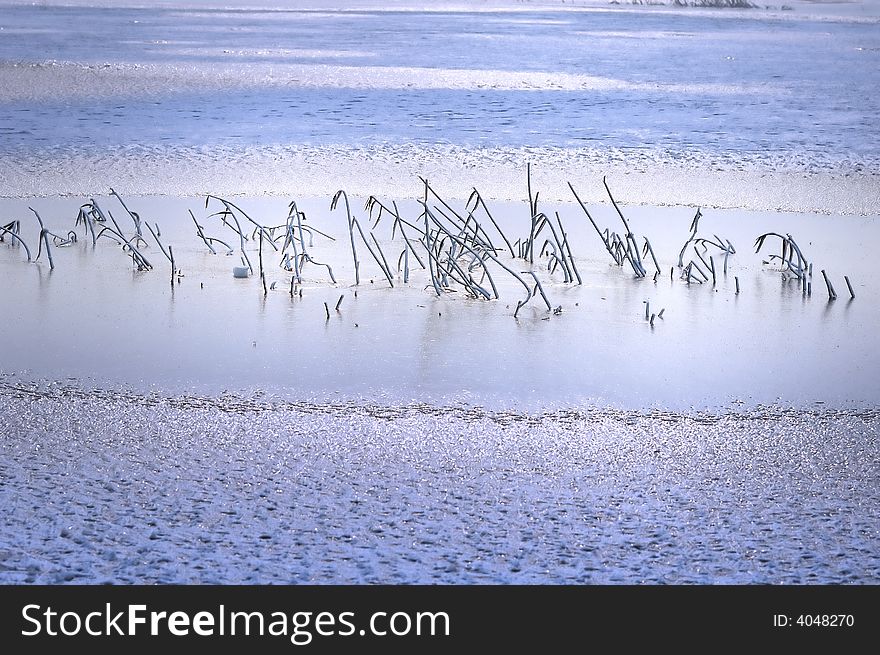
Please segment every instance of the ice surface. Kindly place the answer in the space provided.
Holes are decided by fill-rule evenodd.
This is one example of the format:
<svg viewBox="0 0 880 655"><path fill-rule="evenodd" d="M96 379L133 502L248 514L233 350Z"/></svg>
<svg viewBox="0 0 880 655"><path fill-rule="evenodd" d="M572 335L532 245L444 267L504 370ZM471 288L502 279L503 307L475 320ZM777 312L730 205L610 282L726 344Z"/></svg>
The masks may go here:
<svg viewBox="0 0 880 655"><path fill-rule="evenodd" d="M878 579L878 418L876 413L772 410L706 417L675 415L495 415L416 407L386 414L382 408L266 405L258 399L130 396L101 392L73 393L63 385L36 386L1 385L5 436L0 443L0 581L24 583L764 583L876 583Z"/></svg>
<svg viewBox="0 0 880 655"><path fill-rule="evenodd" d="M492 198L507 199L527 159L558 182L567 178L585 187L603 173L626 174L627 201L648 204L685 204L865 215L878 213L880 134L877 130L880 38L876 25L850 21L781 20L766 12L531 11L470 13L466 11L211 11L14 7L4 12L0 34L0 197L88 194L110 186L138 194L325 194L324 181L359 192L407 193L417 174L449 176L455 188L477 186Z"/></svg>
<svg viewBox="0 0 880 655"><path fill-rule="evenodd" d="M5 240L0 246L0 417L0 583L134 582L875 583L879 580L877 336L880 303L875 247L880 242L878 2L789 3L795 10L716 11L534 2L295 2L193 2L146 8L73 0L66 8L1 2L0 25L0 225L17 218L36 256L36 208L50 229L66 235L81 203L93 196L131 231L132 224L107 192L112 185L171 245L184 276L171 285L169 264L154 244L143 249L156 268L138 273L123 250L106 239L53 248L54 272ZM511 236L527 232L526 161L543 210L561 214L585 284L574 287L536 267L557 314L533 300L512 318L523 288L499 273L500 300L482 301L434 293L422 271L389 289L372 261L363 262L361 285L355 290L344 216L327 208L333 191L347 189L358 217L367 194L397 200L408 217L418 216L422 174L457 208L477 185ZM308 266L299 297L273 251L264 253L270 290L264 297L257 278L232 279L239 256L211 255L198 240L186 210L192 209L211 236L233 236L204 206L204 193L226 194L264 223L282 224L291 199L337 242L316 239L313 255L333 265L339 283ZM664 274L638 281L610 261L565 185L572 182L601 225L622 231L600 184L605 175L637 235L649 235ZM729 237L738 249L714 287L668 278L697 205L703 207L700 235ZM761 258L750 245L767 230L793 234L816 269L809 296ZM384 219L375 233L392 260L401 252ZM840 298L828 302L819 269L827 269ZM857 298L850 300L842 275L850 275ZM664 318L645 321L646 302Z"/></svg>
<svg viewBox="0 0 880 655"><path fill-rule="evenodd" d="M550 201L570 201L569 181L584 192L583 200L595 202L607 201L600 183L604 174L614 181L619 198L628 204L713 207L875 217L880 209L880 187L877 173L864 171L861 162L826 160L823 171L805 173L789 161L779 162L775 152L760 153L749 163L741 157L708 155L697 151L676 157L610 149L510 148L503 147L473 148L440 145L427 147L411 144L390 146L311 146L230 148L221 146L168 148L136 145L106 149L86 157L74 152L10 155L0 160L2 186L11 197L83 196L113 187L123 194L189 196L211 193L236 196L326 197L340 187L359 197L374 194L398 198L413 198L419 196L419 175L442 182L449 197L464 199L475 186L488 198L507 201L523 198L524 165L531 161L544 198Z"/></svg>
<svg viewBox="0 0 880 655"><path fill-rule="evenodd" d="M306 266L301 296L289 297L291 274L280 268L281 255L266 247L263 252L268 285L277 285L264 299L259 279L234 280L231 273L240 256L212 255L197 237L187 210L193 210L208 234L231 242L237 251L236 235L205 208L203 199L127 198L128 207L159 228L185 275L171 290L169 264L154 243L141 248L156 269L140 274L115 242L102 238L95 248L79 227L80 242L54 251L55 271L47 270L46 259L28 265L21 248L0 244L0 273L7 282L0 297L16 318L5 325L4 339L19 346L4 353L0 370L38 380L65 377L177 392L198 389L205 393L277 389L283 397L325 399L382 397L389 406L407 402L465 402L500 408L538 408L595 405L689 409L782 402L804 408L818 401L835 407L876 406L880 398L874 376L880 361L873 328L880 320L880 299L873 248L855 245L880 243L877 218L703 210L699 234L729 239L737 249L724 276L722 257L716 252L717 285L687 284L679 279L678 258L695 208L625 207L625 211L639 241L648 236L662 270L655 283L653 262L648 260L649 277L641 280L612 263L581 209L573 202L540 205L544 211L561 215L584 284L564 284L561 273L547 274L545 257L534 264L553 307L562 306L562 314L551 315L538 297L512 318L523 291L519 283L497 266L489 266L501 298L489 301L468 299L461 291L436 297L427 275L411 259L412 279L405 284L397 265L403 246L386 215L374 230L395 273L393 289L361 245L361 285L355 288L345 212L330 210L328 197L295 199L311 225L337 240L315 239L312 257L333 267L338 284L333 284L324 268ZM31 204L58 235L68 233L83 198L5 201L3 216L22 219L22 235L36 253L37 222L26 208ZM792 234L814 267L810 297L766 258L780 250L778 239L755 255L753 240L766 231ZM492 214L513 241L529 235L528 207L522 202L490 203ZM284 224L288 198L236 198L237 205L266 225ZM591 213L603 228L623 229L610 205L592 205ZM133 229L116 198L96 197L101 206ZM419 207L414 201L393 197L404 217L417 223ZM365 196L350 196L354 213L365 226L373 223L362 210ZM826 270L840 297L829 304L820 270ZM652 330L645 318L646 300L655 312L666 309ZM517 270L529 269L527 261L501 258ZM327 319L324 302L332 308L345 295L340 310ZM247 252L256 267L258 246L251 241ZM857 298L851 301L843 276L852 280ZM440 194L451 188L445 181L436 187Z"/></svg>

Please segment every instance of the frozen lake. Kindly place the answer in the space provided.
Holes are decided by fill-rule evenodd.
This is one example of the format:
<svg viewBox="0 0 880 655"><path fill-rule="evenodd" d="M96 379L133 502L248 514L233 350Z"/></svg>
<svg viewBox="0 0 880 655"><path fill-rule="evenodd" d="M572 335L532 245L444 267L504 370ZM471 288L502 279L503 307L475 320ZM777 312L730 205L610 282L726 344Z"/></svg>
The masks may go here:
<svg viewBox="0 0 880 655"><path fill-rule="evenodd" d="M169 267L156 247L143 247L157 268L140 273L109 239L54 249L55 270L24 261L20 248L3 247L5 342L0 378L4 436L0 461L0 581L28 583L127 582L188 583L864 583L878 580L878 527L877 300L873 252L850 244L878 242L875 218L709 210L700 223L742 245L714 286L686 283L677 276L640 279L602 258L601 243L570 203L551 207L564 216L584 285L572 285L541 272L548 297L563 310L555 315L534 299L512 317L523 290L499 275L499 300L472 300L455 293L437 298L421 270L390 288L377 267L364 262L357 288L345 247L344 217L329 213L326 199L303 200L311 225L339 239L313 246L311 256L334 267L337 285L318 267L308 266L293 298L276 253L264 253L270 290L264 298L258 279L232 279L239 256L211 255L182 216L192 208L208 234L227 236L198 199L131 198L126 202L146 219L162 217L162 238L186 275L171 288ZM836 272L844 262L858 296L850 300L838 272L833 278L842 297L830 303L818 277L809 296L751 251L752 236L771 225L782 232L795 228L805 249ZM633 230L650 235L663 269L672 267L691 216L684 208L627 207ZM6 202L5 207L19 214L29 201L54 229L70 224L80 201L69 198ZM268 223L287 209L279 198L242 198L239 205ZM527 203L499 203L493 208L500 224L526 224ZM665 315L650 327L643 302ZM610 207L592 206L594 214L611 223ZM380 243L391 254L386 222Z"/></svg>
<svg viewBox="0 0 880 655"><path fill-rule="evenodd" d="M49 88L12 91L13 101L4 106L4 153L31 147L104 149L125 144L176 146L208 145L247 146L416 143L428 147L436 145L650 149L671 157L697 150L760 159L770 150L823 168L842 159L855 164L876 164L880 140L871 123L880 110L874 89L880 84L880 40L876 23L767 20L706 14L632 12L504 13L424 12L246 12L69 8L56 10L12 7L4 11L0 57L58 81ZM74 88L61 77L71 67L89 83L85 89ZM10 78L24 71L3 71Z"/></svg>
<svg viewBox="0 0 880 655"><path fill-rule="evenodd" d="M307 265L291 299L291 273L281 268L282 254L264 246L267 285L275 287L264 298L259 279L233 280L232 267L241 265L237 234L198 199L132 197L125 202L146 221L159 225L164 245L171 245L184 276L170 289L170 265L145 227L141 229L151 244L141 246L155 270L139 273L114 241L103 237L94 247L81 225L77 244L52 250L56 268L26 263L23 250L3 244L0 272L11 283L4 291L5 304L16 318L5 326L5 339L22 347L4 353L2 370L36 379L65 376L180 392L197 389L205 393L277 389L283 397L322 399L369 398L389 404L430 401L535 409L601 404L630 409L683 409L780 403L804 408L818 401L840 407L875 406L880 399L873 375L880 363L874 332L880 313L874 250L853 245L880 243L877 218L704 210L698 235L729 239L736 249L725 276L718 248L704 254L714 258L718 280L690 284L682 280L677 258L688 236L694 208L626 207L625 212L638 239L649 237L661 272L646 254L647 277L635 280L632 268L615 266L582 210L574 202L540 205L550 216L559 211L583 284L566 283L561 269L549 275L547 254L534 264L499 253L501 265L538 272L555 315L537 295L513 317L524 287L498 265L488 265L500 298L488 300L469 299L462 288L436 296L427 273L410 256L411 280L403 282L402 239L387 216L373 229L393 272L393 289L359 240L361 285L355 283L345 212L325 199L299 199L308 224L336 241L316 236L310 252L314 260L333 266L335 284L324 267ZM38 224L26 207L33 206L57 235L73 229L81 198L6 201L5 208L22 219L22 234L36 255ZM793 235L815 269L809 294L767 257L779 253L781 242L773 237L756 255L753 241L767 231ZM488 205L511 242L529 236L528 203L501 202ZM275 198L237 198L237 206L265 225L285 224L288 202ZM237 253L212 255L198 237L188 210L192 210L207 234L230 243ZM115 198L98 197L99 204L132 234L133 224ZM603 228L623 229L611 206L592 206L591 214ZM400 200L397 206L406 219L417 224L420 208L414 201ZM367 228L374 224L362 210L365 198L352 196L353 213ZM820 271L826 269L839 298L831 303ZM645 319L646 302L653 314L665 311L652 328ZM249 260L257 267L257 244L248 241ZM843 275L849 276L858 297L851 299ZM697 258L690 245L683 263ZM452 204L463 214L463 201Z"/></svg>
<svg viewBox="0 0 880 655"><path fill-rule="evenodd" d="M875 3L795 4L792 11L461 3L424 9L403 1L378 9L365 0L335 9L302 0L283 9L212 9L207 2L144 8L0 4L0 226L16 220L35 260L39 228L32 206L52 232L78 240L32 262L7 232L0 246L0 508L0 583L876 583L880 578L880 448L877 247L880 242L880 97L880 33ZM469 299L463 288L435 293L429 274L409 258L409 280L397 265L404 247L387 214L377 225L362 207L370 193L396 205L406 221L421 221L422 175L459 212L476 186L510 242L529 236L526 161L541 212L560 216L582 284L549 271L546 251L531 263L510 254L495 231L498 262L541 281L550 310L532 285L523 308L524 285L494 262L487 265L498 299ZM295 289L274 248L263 244L267 294L256 276L235 280L231 268L242 263L237 235L204 205L207 192L226 196L264 225L283 225L292 199L317 231L309 255L334 271L309 263ZM140 247L153 269L140 272L112 236L95 242L74 219L90 198L112 213L129 240L136 229L110 188L172 245L179 279L147 230ZM639 244L649 237L660 272L645 254L646 277L614 264L567 185L571 182L601 228L626 234L601 184L605 174ZM711 248L717 280L683 281L677 259L698 206L700 238L730 240L735 255ZM354 214L389 259L393 288L359 240L360 285L355 279L345 212L329 206L336 189L348 191ZM755 254L754 239L766 231L792 235L814 269L808 291L768 256L781 254L777 236ZM209 236L230 242L234 254L212 254L196 234L189 209ZM829 302L821 271L826 271L839 297ZM258 243L248 240L245 251L256 268Z"/></svg>
<svg viewBox="0 0 880 655"><path fill-rule="evenodd" d="M96 181L129 193L325 194L319 183L331 175L350 191L380 180L387 188L366 191L400 194L426 165L450 175L469 169L486 194L504 199L511 175L530 159L544 170L567 171L569 177L621 172L631 176L630 202L869 214L878 212L877 177L880 137L873 124L880 111L880 33L877 16L814 19L799 4L796 12L659 10L602 6L561 12L560 5L512 10L490 4L476 12L461 10L243 10L8 6L0 17L0 196L94 193ZM839 186L845 181L851 191L842 210Z"/></svg>

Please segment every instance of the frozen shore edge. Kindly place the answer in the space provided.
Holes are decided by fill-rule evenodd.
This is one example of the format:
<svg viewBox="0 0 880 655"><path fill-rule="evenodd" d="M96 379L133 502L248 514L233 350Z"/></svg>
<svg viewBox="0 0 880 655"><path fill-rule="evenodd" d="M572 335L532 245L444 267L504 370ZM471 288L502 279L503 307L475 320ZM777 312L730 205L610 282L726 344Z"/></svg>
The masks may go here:
<svg viewBox="0 0 880 655"><path fill-rule="evenodd" d="M69 154L64 152L12 155L0 159L0 199L87 195L103 192L110 187L125 195L194 197L210 193L234 196L330 197L337 189L364 196L417 197L421 191L419 176L442 181L442 190L449 198L467 198L475 186L485 197L495 200L522 200L526 163L531 161L534 179L546 201L572 201L566 182L588 191L584 202L605 202L600 182L607 175L622 203L664 206L699 206L716 208L868 216L880 214L880 174L858 162L798 162L774 161L772 153L756 153L752 163L696 153L675 157L646 150L640 152L591 149L540 148L473 148L457 146L386 145L382 146L310 146L234 148L209 147L191 148L142 147Z"/></svg>

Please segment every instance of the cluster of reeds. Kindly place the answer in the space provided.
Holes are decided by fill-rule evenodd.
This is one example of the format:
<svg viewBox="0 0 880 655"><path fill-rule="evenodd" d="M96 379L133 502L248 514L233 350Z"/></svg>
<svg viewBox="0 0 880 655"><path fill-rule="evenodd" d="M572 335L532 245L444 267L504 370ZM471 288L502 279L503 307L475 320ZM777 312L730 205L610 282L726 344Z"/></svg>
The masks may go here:
<svg viewBox="0 0 880 655"><path fill-rule="evenodd" d="M755 250L758 254L769 236L781 239L781 255L772 254L763 264L769 264L775 260L780 263L784 278L797 280L803 295L811 295L812 287L812 264L807 261L793 237L789 234L783 235L772 231L758 236L755 242ZM830 299L837 298L826 276L826 282L828 286ZM823 277L826 271L822 270Z"/></svg>
<svg viewBox="0 0 880 655"><path fill-rule="evenodd" d="M326 268L333 284L337 283L336 278L330 265L313 260L307 249L313 247L315 233L334 242L335 238L309 225L305 225L306 219L306 214L298 209L295 200L289 204L289 209L283 243L281 250L282 258L281 266L289 272L293 270L294 274L291 283L291 289L295 288L293 283L302 284L301 272L307 263ZM292 251L292 255L287 252L288 248ZM306 241L306 235L308 235L308 245Z"/></svg>
<svg viewBox="0 0 880 655"><path fill-rule="evenodd" d="M601 229L569 181L568 185L577 202L587 217L602 241L607 251L619 267L628 262L637 278L644 278L647 274L641 257L650 254L656 270L654 276L655 281L660 272L660 268L653 249L648 238L644 236L644 243L641 255L636 237L632 231L626 218L612 195L604 176L603 185L615 210L623 225L625 231L623 237L609 228Z"/></svg>
<svg viewBox="0 0 880 655"><path fill-rule="evenodd" d="M701 208L698 208L689 228L689 236L679 252L678 263L681 278L689 284L693 282L701 284L706 283L711 279L713 287L717 282L716 268L714 256L709 253L711 248L719 250L719 255L723 253L723 274L727 276L729 256L737 253L731 241L715 235L710 239L703 237L698 237L699 221L702 216ZM690 245L693 254L686 264L684 260Z"/></svg>
<svg viewBox="0 0 880 655"><path fill-rule="evenodd" d="M463 205L443 198L427 179L421 177L422 192L415 211L405 216L396 203L369 196L363 207L363 223L352 210L347 193L341 189L332 198L329 211L344 210L356 286L360 285L364 270L360 255L365 252L392 289L396 280L409 284L415 268L421 270L427 285L438 297L456 292L477 300L500 299L497 276L507 276L523 288L523 296L517 301L513 317L533 299L539 298L549 313L561 314L562 306L553 306L544 287L548 283L580 285L582 280L560 212L546 213L539 208L539 193L532 190L531 165L526 166L527 217L519 219L520 234L505 234L485 199L475 187ZM263 249L272 249L281 269L290 274L290 295L302 290L304 270L308 265L326 270L331 284L339 282L330 265L313 259L315 237L336 241L332 235L313 226L294 201L289 203L287 217L276 226L257 220L235 203L215 195L206 195L205 210L219 206L202 222L189 210L198 237L212 255L218 255L218 245L226 255L240 254L242 278L258 273L264 295L278 283L267 284ZM94 247L102 237L117 243L141 272L154 268L144 253L151 246L143 231L144 226L170 264L172 289L181 276L172 245L163 244L159 226L142 220L111 187L110 194L132 223L125 231L109 211L92 198L78 209L75 228L82 227ZM570 182L568 186L616 266L629 268L637 279L647 277L646 263L653 266L655 283L662 269L648 237L637 237L603 176L602 183L623 230L617 232L608 227L601 228ZM698 207L690 226L689 235L678 255L679 277L688 284L717 283L716 257L724 257L717 269L727 275L729 257L737 252L730 241L713 234L711 239L698 236L701 211ZM778 262L786 278L798 280L805 295L811 294L812 267L791 235L771 232L760 235L754 244L758 253L769 237L782 240L781 255L772 254L765 263ZM39 213L31 209L40 226L39 245L36 260L22 237L20 220L0 225L0 243L8 241L23 248L29 262L39 260L44 249L51 269L54 265L51 247L65 247L78 242L75 229L62 236L47 230ZM213 219L237 236L238 249L220 237L207 235L206 220ZM646 301L645 318L653 327L656 318L663 318L663 310L653 315ZM830 299L836 298L833 284L822 270ZM250 255L257 250L259 270L255 271ZM396 270L390 264L395 257L386 257L387 248L396 256ZM851 297L855 297L849 278L845 278ZM381 233L382 219L389 230ZM343 295L335 305L339 312Z"/></svg>
<svg viewBox="0 0 880 655"><path fill-rule="evenodd" d="M70 231L66 237L59 236L53 233L46 228L41 217L37 211L30 207L28 208L35 216L40 226L40 231L38 239L38 253L36 259L38 261L41 255L43 247L45 246L46 253L50 266L50 270L54 268L54 263L51 252L51 244L61 247L72 245L77 240L75 232Z"/></svg>
<svg viewBox="0 0 880 655"><path fill-rule="evenodd" d="M230 201L215 195L207 195L205 207L208 208L212 200L220 204L222 208L218 211L211 214L209 218L219 218L222 225L233 231L238 236L241 261L250 273L254 272L247 250L247 242L258 241L259 275L265 296L268 290L263 260L263 243L267 243L281 258L280 267L293 274L290 287L292 296L296 285L302 283L302 269L307 263L326 268L332 282L336 284L336 279L330 266L316 261L310 256L308 249L312 247L315 234L334 240L331 236L306 223L306 214L298 209L295 201L290 203L287 219L282 225L268 225L257 221L237 205ZM228 255L234 254L234 248L219 238L206 236L203 227L190 210L190 215L196 227L197 234L212 254L218 254L213 244L218 243L225 247ZM248 234L242 227L242 221L253 226Z"/></svg>
<svg viewBox="0 0 880 655"><path fill-rule="evenodd" d="M20 230L21 228L19 220L12 220L12 221L0 227L0 243L5 243L7 235L10 239L10 242L21 246L25 251L28 263L32 261L30 250L24 240L20 235Z"/></svg>
<svg viewBox="0 0 880 655"><path fill-rule="evenodd" d="M103 237L115 241L132 260L138 271L147 271L153 268L146 256L141 252L141 248L148 245L142 233L142 223L138 214L129 211L121 197L111 188L111 195L117 199L134 224L135 232L127 238L110 210L105 213L94 197L80 207L77 215L76 226L83 225L86 235L91 234L93 247L99 239Z"/></svg>
<svg viewBox="0 0 880 655"><path fill-rule="evenodd" d="M345 212L351 247L355 273L355 286L360 284L360 262L357 255L355 232L383 273L390 287L394 287L393 278L385 256L372 230L369 231L370 241L365 235L360 223L352 213L347 193L343 190L339 190L333 196L330 207L331 211L337 208L340 198L344 201ZM370 205L369 198L366 205ZM377 225L381 216L376 221Z"/></svg>
<svg viewBox="0 0 880 655"><path fill-rule="evenodd" d="M768 237L776 237L780 239L782 248L781 255L771 255L764 263L769 263L774 260L778 260L786 273L796 279L803 280L812 275L812 265L805 258L793 237L789 234L783 235L773 232L769 232L758 236L755 242L756 253L759 253Z"/></svg>
<svg viewBox="0 0 880 655"><path fill-rule="evenodd" d="M665 308L661 308L656 314L651 312L651 308L650 301L645 301L645 319L649 324L652 329L657 318L662 320L665 312Z"/></svg>
<svg viewBox="0 0 880 655"><path fill-rule="evenodd" d="M75 232L71 231L65 236L57 235L46 228L41 217L37 211L29 207L30 211L35 215L40 227L38 239L38 250L36 258L32 258L30 249L21 235L21 224L19 220L13 220L4 225L0 225L0 243L5 242L7 236L13 245L19 245L24 249L28 262L40 260L44 247L50 267L50 269L54 269L54 262L51 251L51 246L64 247L76 243L77 237Z"/></svg>
<svg viewBox="0 0 880 655"><path fill-rule="evenodd" d="M763 264L768 264L775 261L780 264L783 276L788 279L797 281L804 296L812 296L812 286L813 266L812 262L808 262L795 240L789 233L784 235L773 232L769 232L759 236L755 242L756 254L760 251L768 237L775 237L781 240L781 255L772 254ZM837 299L837 294L832 283L824 269L820 271L825 283L829 301ZM848 276L844 277L851 299L855 299L855 294Z"/></svg>
<svg viewBox="0 0 880 655"><path fill-rule="evenodd" d="M384 216L391 220L390 241L401 245L397 261L397 274L402 273L404 283L409 282L411 273L410 258L428 275L428 286L439 296L450 293L462 292L470 298L488 300L500 298L495 276L500 272L513 277L523 288L526 296L517 302L514 317L533 297L540 296L549 311L559 312L560 308L553 308L538 276L532 269L536 258L545 258L548 276L561 273L563 283L582 283L561 218L556 212L554 220L538 210L537 194L531 194L530 168L527 174L530 215L528 223L529 232L513 241L502 230L480 192L475 187L462 207L456 207L441 196L427 179L422 178L423 196L419 202L420 212L417 216L404 217L395 202L387 203L372 195L367 200L363 208L372 224L368 239L356 217L352 214L347 196L342 190L334 196L330 209L335 209L340 199L344 200L355 273L355 285L359 284L360 265L357 242L365 246L392 287L393 274L375 232ZM527 263L530 270L514 270L524 268L514 263L518 258ZM538 249L542 234L546 238Z"/></svg>

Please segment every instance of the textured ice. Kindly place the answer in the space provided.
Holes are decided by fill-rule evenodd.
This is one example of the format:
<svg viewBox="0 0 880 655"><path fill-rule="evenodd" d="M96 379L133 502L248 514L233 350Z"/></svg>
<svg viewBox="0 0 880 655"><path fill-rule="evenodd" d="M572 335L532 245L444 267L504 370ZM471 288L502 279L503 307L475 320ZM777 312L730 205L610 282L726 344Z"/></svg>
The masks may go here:
<svg viewBox="0 0 880 655"><path fill-rule="evenodd" d="M604 174L614 179L619 198L628 204L690 206L865 216L880 214L880 186L877 172L864 170L863 162L809 155L801 159L813 172L798 171L796 162L768 151L750 156L710 155L696 151L683 155L601 149L520 148L499 147L469 148L451 145L320 146L234 147L165 147L134 144L95 152L86 158L74 150L9 155L0 160L0 182L8 197L83 196L112 186L122 194L192 196L208 194L324 197L339 187L359 196L417 197L420 176L442 181L449 197L466 198L474 186L489 198L508 201L523 198L524 164L530 162L547 201L571 201L566 181L583 190L585 202L606 201L600 180Z"/></svg>
<svg viewBox="0 0 880 655"><path fill-rule="evenodd" d="M359 192L407 193L417 174L448 177L456 188L478 187L491 198L508 199L525 159L555 178L547 199L561 199L559 179L583 184L605 173L625 175L627 201L648 204L686 204L866 215L878 213L880 134L877 130L880 38L875 24L849 20L817 21L803 16L782 20L772 12L637 11L556 11L545 5L500 11L494 2L464 11L381 10L335 11L212 11L10 7L3 15L0 49L0 197L84 194L113 185L130 193L188 195L203 193L320 195L328 192L324 181Z"/></svg>
<svg viewBox="0 0 880 655"><path fill-rule="evenodd" d="M144 396L72 389L69 385L4 385L0 386L4 436L0 443L0 582L67 583L877 583L880 578L879 490L880 420L875 412L765 410L721 415L584 413L533 415L439 408L274 404L252 399Z"/></svg>
<svg viewBox="0 0 880 655"><path fill-rule="evenodd" d="M170 88L184 87L188 91L238 91L254 88L319 88L416 90L421 89L518 91L628 91L724 95L745 94L785 94L786 90L768 83L751 87L738 84L637 82L598 76L557 72L361 65L357 66L303 64L276 64L269 70L258 64L225 63L202 67L129 63L80 64L73 62L54 61L37 63L6 63L0 66L0 83L4 85L3 98L14 102L30 102L84 97L94 99L103 96L145 98L167 94ZM330 58L368 58L376 53L356 51L295 49L249 50L198 48L165 50L169 56L182 58L195 55L205 58L219 57L223 60L277 58L292 60Z"/></svg>

